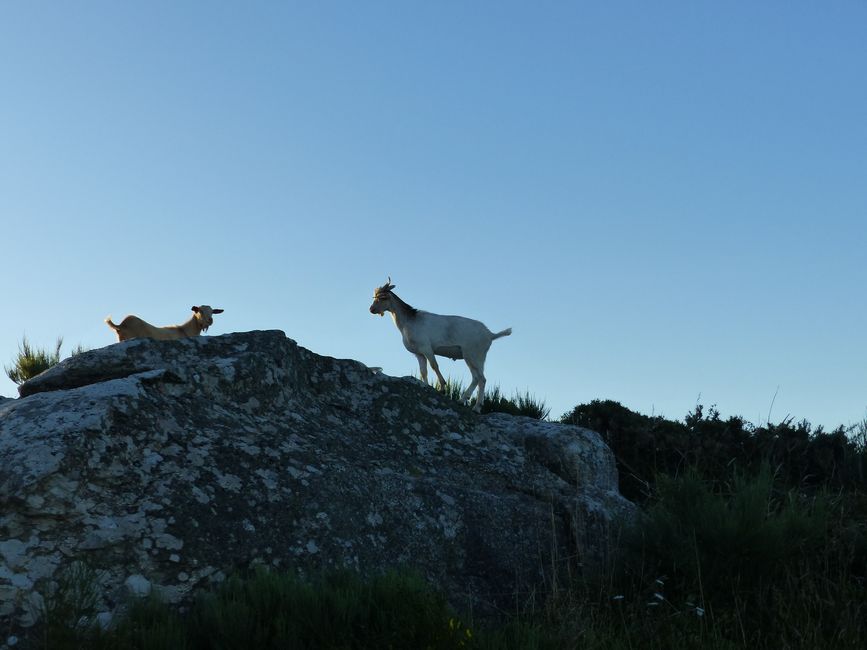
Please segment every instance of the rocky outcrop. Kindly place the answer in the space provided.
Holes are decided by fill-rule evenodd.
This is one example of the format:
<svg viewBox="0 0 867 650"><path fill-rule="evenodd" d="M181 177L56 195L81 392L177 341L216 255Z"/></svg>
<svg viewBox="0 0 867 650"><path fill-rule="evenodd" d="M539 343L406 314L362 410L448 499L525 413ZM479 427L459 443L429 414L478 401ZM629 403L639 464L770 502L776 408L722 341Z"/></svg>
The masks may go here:
<svg viewBox="0 0 867 650"><path fill-rule="evenodd" d="M169 341L134 340L79 354L20 386L21 399L0 401L0 617L14 627L33 624L44 596L67 567L81 560L96 571L102 611L111 612L127 598L157 588L168 601L181 601L190 591L253 564L304 571L344 565L368 572L400 565L412 566L445 591L459 608L471 605L478 614L510 608L531 592L544 591L557 566L597 563L604 554L610 524L633 509L618 493L614 457L596 433L584 429L504 415L478 416L414 379L388 377L354 361L317 356L276 330Z"/></svg>

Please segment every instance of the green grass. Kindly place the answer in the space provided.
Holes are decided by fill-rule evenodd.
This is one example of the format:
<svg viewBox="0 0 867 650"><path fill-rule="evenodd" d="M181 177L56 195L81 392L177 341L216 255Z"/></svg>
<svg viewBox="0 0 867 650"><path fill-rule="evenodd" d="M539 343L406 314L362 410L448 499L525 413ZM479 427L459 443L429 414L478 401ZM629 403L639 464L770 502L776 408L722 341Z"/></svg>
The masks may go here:
<svg viewBox="0 0 867 650"><path fill-rule="evenodd" d="M226 649L277 648L408 647L452 648L457 646L448 624L450 616L444 599L431 590L418 578L404 574L388 573L364 582L357 574L346 572L332 574L313 582L305 582L288 575L259 571L248 579L232 578L216 592L200 598L191 618L193 647L207 647L215 639L218 647Z"/></svg>
<svg viewBox="0 0 867 650"><path fill-rule="evenodd" d="M482 413L500 412L520 416L524 416L546 421L550 414L550 408L546 406L545 402L526 391L522 393L516 391L510 399L501 394L499 386L494 386L491 390L486 390L485 401L482 407Z"/></svg>
<svg viewBox="0 0 867 650"><path fill-rule="evenodd" d="M600 574L563 585L532 618L547 639L565 648L612 649L750 648L773 650L780 648L867 648L867 527L864 510L851 512L852 501L826 491L811 495L783 490L771 471L766 467L750 477L735 471L723 488L688 469L678 478L658 478L659 489L623 537L610 565Z"/></svg>
<svg viewBox="0 0 867 650"><path fill-rule="evenodd" d="M547 420L550 414L550 408L541 400L527 391L523 393L516 391L510 399L503 395L499 386L495 385L491 387L487 387L485 393L485 401L482 406L481 413L507 413L511 415L530 417L541 420ZM466 387L461 380L447 377L446 384L441 392L447 397L459 403ZM470 401L470 406L474 405L476 400L473 396Z"/></svg>
<svg viewBox="0 0 867 650"><path fill-rule="evenodd" d="M711 631L717 639L750 647L856 647L867 639L867 606L864 576L858 566L864 559L865 531L862 520L846 518L847 503L823 491L811 496L796 492L779 490L767 466L751 477L736 473L727 487L718 490L691 470L678 478L660 480L658 493L627 538L622 579L634 595L642 584L665 596L656 607L676 618L689 618L697 606L703 613L700 631ZM679 630L644 616L640 622L655 632L662 626L669 633Z"/></svg>
<svg viewBox="0 0 867 650"><path fill-rule="evenodd" d="M444 597L415 575L403 572L390 572L364 580L356 572L340 571L306 581L293 574L258 570L248 575L231 577L214 590L200 593L185 616L152 597L134 603L124 618L107 632L94 625L86 626L81 621L92 615L93 603L74 601L88 589L86 581L63 593L68 600L54 600L46 614L46 623L36 644L38 648L62 650L87 647L96 650L245 650L347 648L375 648L447 650L474 647L474 633L451 612Z"/></svg>

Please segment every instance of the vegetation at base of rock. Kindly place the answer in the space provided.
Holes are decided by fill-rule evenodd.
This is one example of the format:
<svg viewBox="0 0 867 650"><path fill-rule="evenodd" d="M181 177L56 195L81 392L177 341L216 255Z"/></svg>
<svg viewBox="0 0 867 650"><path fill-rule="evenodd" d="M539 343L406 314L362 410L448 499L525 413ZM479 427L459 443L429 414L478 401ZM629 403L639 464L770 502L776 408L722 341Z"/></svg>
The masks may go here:
<svg viewBox="0 0 867 650"><path fill-rule="evenodd" d="M676 477L657 476L657 488L632 526L625 528L607 569L600 575L575 577L551 590L544 606L529 618L552 647L592 649L654 649L743 648L773 650L781 648L862 649L867 641L867 504L864 493L783 491L779 480L767 465L750 477L734 469L722 484L702 478L693 467Z"/></svg>
<svg viewBox="0 0 867 650"><path fill-rule="evenodd" d="M79 561L73 563L59 575L52 591L45 597L41 612L43 624L39 629L41 634L39 645L44 648L63 647L75 647L80 640L82 628L87 626L87 622L95 611L99 596L96 586L98 577L95 571L86 563Z"/></svg>
<svg viewBox="0 0 867 650"><path fill-rule="evenodd" d="M599 431L616 456L622 493L643 506L638 518L619 540L619 549L607 574L593 583L573 584L557 596L547 612L551 626L561 628L571 620L591 621L571 634L589 648L859 648L867 645L867 422L826 432L792 420L756 427L738 417L722 420L714 407L707 412L699 405L680 422L637 414L612 401L596 401L578 406L560 420Z"/></svg>
<svg viewBox="0 0 867 650"><path fill-rule="evenodd" d="M851 512L852 501L823 489L813 494L783 490L770 467L764 465L753 477L734 470L724 485L704 479L693 467L676 478L657 476L657 489L632 526L626 528L605 571L592 576L576 576L552 587L543 604L506 617L500 624L482 626L449 610L445 598L412 573L391 573L365 580L348 571L310 579L262 570L230 578L212 591L201 593L183 616L152 598L138 601L109 633L81 626L94 615L80 606L63 605L64 616L49 613L47 621L65 628L43 637L52 641L41 648L147 649L320 648L467 648L517 650L652 648L662 650L688 648L860 648L867 639L867 529L864 502L859 513ZM65 593L87 602L88 588L70 580Z"/></svg>
<svg viewBox="0 0 867 650"><path fill-rule="evenodd" d="M365 583L354 573L342 572L330 575L316 582L303 582L292 577L259 571L249 579L232 578L215 593L201 597L190 618L193 639L219 639L218 645L224 647L276 648L291 645L301 648L349 647L416 647L447 648L458 647L459 637L449 625L450 616L444 599L432 591L419 578L391 573L376 577Z"/></svg>
<svg viewBox="0 0 867 650"><path fill-rule="evenodd" d="M61 358L62 337L58 337L54 351L50 352L44 349L32 347L26 336L23 336L16 356L13 361L11 366L4 366L4 370L11 381L20 384L40 374L58 363ZM72 357L86 350L80 345L71 351Z"/></svg>
<svg viewBox="0 0 867 650"><path fill-rule="evenodd" d="M734 470L723 486L703 478L693 467L676 478L657 476L657 489L633 525L625 529L609 567L600 575L575 577L552 588L544 604L490 628L463 623L442 597L412 573L390 573L367 580L346 571L304 581L294 575L258 570L246 576L233 576L212 591L201 593L183 616L152 598L138 601L109 633L81 623L93 619L93 605L86 581L95 577L83 569L61 582L67 599L51 598L40 648L144 649L323 648L469 648L514 650L649 648L860 648L867 637L867 529L864 500L859 513L850 511L852 502L839 493L784 491L768 465L751 477Z"/></svg>
<svg viewBox="0 0 867 650"><path fill-rule="evenodd" d="M511 398L505 396L497 384L485 390L485 400L480 411L484 414L491 413L506 413L511 415L531 417L540 420L547 420L550 414L550 408L546 405L544 400L538 398L528 391L522 392L516 391ZM466 387L461 380L448 377L442 393L456 402L461 402L461 397ZM476 403L474 397L470 402L470 407Z"/></svg>
<svg viewBox="0 0 867 650"><path fill-rule="evenodd" d="M693 467L677 478L657 477L656 492L622 540L618 571L612 575L605 610L620 608L636 644L643 638L655 639L655 647L845 648L862 646L867 637L867 528L864 517L867 511L864 495L833 493L821 489L812 494L785 489L766 464L750 476L735 468L723 484L702 477ZM695 645L683 646L690 639ZM624 599L610 600L620 594Z"/></svg>
<svg viewBox="0 0 867 650"><path fill-rule="evenodd" d="M419 576L406 572L390 572L364 581L357 573L346 571L334 572L306 581L293 574L272 572L261 569L246 576L233 576L213 590L199 593L188 612L181 614L152 597L134 602L125 617L108 631L102 631L83 610L80 603L55 601L53 607L58 611L47 611L45 625L38 647L59 649L88 647L97 650L205 650L209 649L240 650L351 648L444 649L504 647L513 648L545 648L538 643L524 644L538 637L531 626L510 634L510 645L492 645L475 633L451 612L444 597L432 589ZM74 592L64 592L71 598L87 589L80 586ZM59 617L58 612L79 614L79 618Z"/></svg>

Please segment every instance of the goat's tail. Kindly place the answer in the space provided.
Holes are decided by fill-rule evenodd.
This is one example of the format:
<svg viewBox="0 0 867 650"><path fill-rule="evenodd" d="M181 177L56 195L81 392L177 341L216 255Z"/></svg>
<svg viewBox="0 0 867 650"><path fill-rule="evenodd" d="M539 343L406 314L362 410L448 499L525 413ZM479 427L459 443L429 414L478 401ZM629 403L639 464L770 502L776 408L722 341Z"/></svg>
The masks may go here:
<svg viewBox="0 0 867 650"><path fill-rule="evenodd" d="M499 332L492 335L492 340L495 340L502 337L508 336L512 334L512 328L508 328L504 330Z"/></svg>
<svg viewBox="0 0 867 650"><path fill-rule="evenodd" d="M111 319L111 315L110 315L104 319L104 323L105 321L112 330L117 331L119 330L119 326L113 323Z"/></svg>

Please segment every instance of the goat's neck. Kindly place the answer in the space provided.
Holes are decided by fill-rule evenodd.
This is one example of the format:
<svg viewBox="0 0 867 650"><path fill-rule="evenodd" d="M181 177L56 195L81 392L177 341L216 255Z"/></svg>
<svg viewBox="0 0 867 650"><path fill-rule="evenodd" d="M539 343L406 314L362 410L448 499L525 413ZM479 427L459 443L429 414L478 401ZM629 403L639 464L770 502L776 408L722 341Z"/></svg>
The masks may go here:
<svg viewBox="0 0 867 650"><path fill-rule="evenodd" d="M189 320L182 324L177 326L182 331L184 335L190 337L195 336L199 336L202 330L202 328L199 320L194 314Z"/></svg>
<svg viewBox="0 0 867 650"><path fill-rule="evenodd" d="M395 324L398 329L403 332L411 318L411 314L404 304L399 300L392 300L391 307L389 310Z"/></svg>

